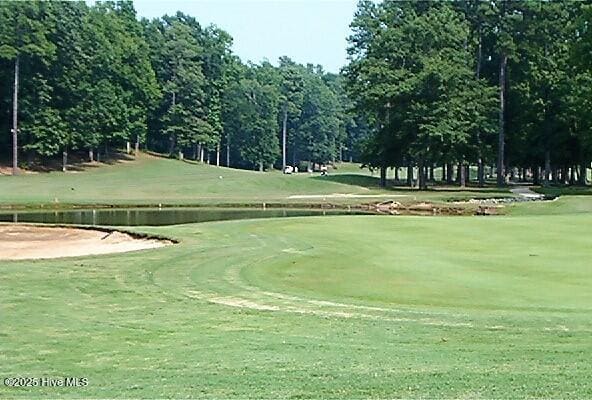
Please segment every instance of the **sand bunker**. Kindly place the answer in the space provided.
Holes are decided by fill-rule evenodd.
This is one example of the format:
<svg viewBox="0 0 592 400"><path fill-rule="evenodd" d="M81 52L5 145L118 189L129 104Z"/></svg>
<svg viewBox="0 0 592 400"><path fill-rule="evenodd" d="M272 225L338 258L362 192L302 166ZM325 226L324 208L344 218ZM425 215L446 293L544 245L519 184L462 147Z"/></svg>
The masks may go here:
<svg viewBox="0 0 592 400"><path fill-rule="evenodd" d="M144 239L136 238L126 233L115 231L110 232L88 229L57 227L47 227L28 225L13 224L9 225L0 225L0 260L44 259L126 252L161 247L172 243L168 241L153 239Z"/></svg>

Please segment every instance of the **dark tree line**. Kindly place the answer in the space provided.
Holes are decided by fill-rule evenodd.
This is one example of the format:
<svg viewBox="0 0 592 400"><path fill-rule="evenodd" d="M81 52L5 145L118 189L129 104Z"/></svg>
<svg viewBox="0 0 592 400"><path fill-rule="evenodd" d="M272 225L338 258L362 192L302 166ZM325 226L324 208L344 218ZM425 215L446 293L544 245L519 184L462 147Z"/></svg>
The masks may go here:
<svg viewBox="0 0 592 400"><path fill-rule="evenodd" d="M202 27L195 18L181 13L152 20L139 20L130 1L102 2L89 6L84 2L2 1L0 7L0 133L0 157L13 160L16 172L19 165L59 158L65 170L70 154L82 155L90 161L100 161L111 152L120 149L130 152L145 148L179 158L189 158L213 164L262 169L306 162L323 163L360 157L360 144L371 131L364 118L352 114L353 105L345 94L343 77L326 73L318 66L296 64L286 57L280 59L278 67L267 62L244 65L231 51L232 37L215 26Z"/></svg>
<svg viewBox="0 0 592 400"><path fill-rule="evenodd" d="M408 183L412 183L414 167L418 172L417 180L420 188L425 188L432 177L434 167L441 166L442 180L452 183L456 171L456 180L463 186L468 178L469 165L476 167L478 184L484 184L487 175L496 177L498 186L513 178L531 179L536 183L586 183L586 174L592 160L591 108L592 94L592 6L586 1L487 1L469 0L446 2L427 1L413 2L385 1L379 4L369 0L360 0L352 25L354 33L349 39L350 64L343 70L347 80L347 89L357 108L375 129L364 145L363 158L368 165L380 169L383 185L388 167L408 167Z"/></svg>

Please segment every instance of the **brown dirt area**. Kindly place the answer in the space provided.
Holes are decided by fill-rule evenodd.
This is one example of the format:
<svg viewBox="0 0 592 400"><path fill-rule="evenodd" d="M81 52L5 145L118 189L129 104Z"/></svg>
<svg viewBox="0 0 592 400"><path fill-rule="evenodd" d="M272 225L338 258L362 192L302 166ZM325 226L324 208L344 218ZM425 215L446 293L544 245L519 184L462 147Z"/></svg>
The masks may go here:
<svg viewBox="0 0 592 400"><path fill-rule="evenodd" d="M0 229L0 260L49 259L54 258L117 253L161 247L172 243L163 240L134 238L129 234L117 231L103 231L88 229L11 224L1 224Z"/></svg>

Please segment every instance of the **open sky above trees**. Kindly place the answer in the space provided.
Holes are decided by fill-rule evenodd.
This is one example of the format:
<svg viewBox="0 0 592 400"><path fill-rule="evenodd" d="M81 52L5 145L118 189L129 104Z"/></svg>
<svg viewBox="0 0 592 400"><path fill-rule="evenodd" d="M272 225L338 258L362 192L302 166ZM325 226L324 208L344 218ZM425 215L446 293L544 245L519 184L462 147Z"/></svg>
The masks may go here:
<svg viewBox="0 0 592 400"><path fill-rule="evenodd" d="M151 19L167 14L173 14L178 10L196 17L203 25L214 24L228 32L233 38L232 50L245 62L249 61L256 62L266 59L275 64L281 56L288 55L295 61L303 64L310 63L323 65L326 71L337 73L347 62L347 38L351 32L349 26L357 4L357 0L282 0L278 1L260 0L170 0L166 1L144 0L136 0L134 4L139 16Z"/></svg>

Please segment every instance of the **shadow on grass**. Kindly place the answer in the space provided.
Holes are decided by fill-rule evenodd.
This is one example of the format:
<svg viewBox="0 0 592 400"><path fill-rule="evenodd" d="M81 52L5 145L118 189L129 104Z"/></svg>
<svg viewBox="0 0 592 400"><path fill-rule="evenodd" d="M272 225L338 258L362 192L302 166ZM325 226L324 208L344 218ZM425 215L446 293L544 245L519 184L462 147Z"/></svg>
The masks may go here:
<svg viewBox="0 0 592 400"><path fill-rule="evenodd" d="M335 174L337 175L317 176L313 177L313 179L321 181L328 181L343 184L363 187L371 189L379 189L379 178L365 175L353 174Z"/></svg>
<svg viewBox="0 0 592 400"><path fill-rule="evenodd" d="M592 195L592 187L588 186L555 186L551 187L540 187L533 190L537 192L543 194L547 196L551 196L555 197L563 195Z"/></svg>
<svg viewBox="0 0 592 400"><path fill-rule="evenodd" d="M396 182L389 179L387 182L387 187L383 188L379 186L380 181L379 177L355 174L334 174L336 175L317 176L312 179L332 182L349 185L363 187L370 189L377 189L397 191L418 191L418 189L407 186L404 181L400 181ZM493 185L486 184L482 187L469 185L463 188L440 183L441 182L430 182L427 190L422 192L446 192L444 193L464 192L485 194L489 193L498 194L507 192L507 188L498 188Z"/></svg>
<svg viewBox="0 0 592 400"><path fill-rule="evenodd" d="M134 160L134 156L121 152L113 151L106 155L101 153L100 161L89 162L87 153L83 152L71 152L68 157L67 171L72 172L80 172L96 168L105 165L113 165L121 162ZM58 171L62 171L62 160L61 155L55 157L26 159L21 168L25 170L40 173L46 173Z"/></svg>
<svg viewBox="0 0 592 400"><path fill-rule="evenodd" d="M494 185L486 185L481 187L477 185L470 184L463 188L456 186L444 185L436 184L436 185L427 190L442 192L456 192L463 191L461 192L480 193L492 193L496 194L503 193L509 193L508 187L504 187L500 188Z"/></svg>

